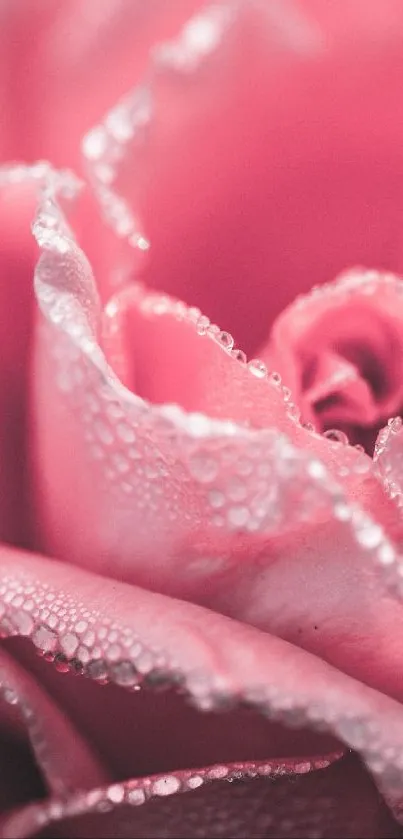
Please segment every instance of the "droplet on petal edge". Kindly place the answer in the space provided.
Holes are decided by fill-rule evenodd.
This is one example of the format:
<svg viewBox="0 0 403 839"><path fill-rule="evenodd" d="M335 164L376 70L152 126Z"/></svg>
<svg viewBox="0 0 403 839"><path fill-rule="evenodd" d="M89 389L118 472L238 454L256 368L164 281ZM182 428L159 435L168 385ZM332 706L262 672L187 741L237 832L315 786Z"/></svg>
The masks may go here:
<svg viewBox="0 0 403 839"><path fill-rule="evenodd" d="M202 786L264 777L274 780L279 777L287 776L291 778L326 769L341 759L345 754L341 751L318 758L307 758L303 760L291 759L285 761L277 760L216 765L205 768L171 773L115 783L108 786L92 788L90 792L82 792L69 796L68 801L64 798L52 798L44 803L36 803L8 817L2 825L8 835L19 835L18 828L21 820L30 824L31 828L43 829L64 819L87 814L105 812L123 804L132 807L139 807L151 800L194 791Z"/></svg>
<svg viewBox="0 0 403 839"><path fill-rule="evenodd" d="M395 503L398 508L403 508L403 421L401 416L389 418L387 425L379 433L375 444L374 461L374 471L389 498Z"/></svg>
<svg viewBox="0 0 403 839"><path fill-rule="evenodd" d="M154 87L156 78L163 72L191 74L216 51L227 28L236 14L236 5L226 2L209 6L186 22L176 39L158 45L152 52L146 80L120 101L106 116L102 124L95 126L85 137L82 144L82 150L89 177L106 218L119 237L124 237L135 250L139 260L148 252L150 243L144 231L140 220L124 197L118 194L116 183L120 163L125 156L127 145L135 139L140 146L147 135L147 131L154 114Z"/></svg>

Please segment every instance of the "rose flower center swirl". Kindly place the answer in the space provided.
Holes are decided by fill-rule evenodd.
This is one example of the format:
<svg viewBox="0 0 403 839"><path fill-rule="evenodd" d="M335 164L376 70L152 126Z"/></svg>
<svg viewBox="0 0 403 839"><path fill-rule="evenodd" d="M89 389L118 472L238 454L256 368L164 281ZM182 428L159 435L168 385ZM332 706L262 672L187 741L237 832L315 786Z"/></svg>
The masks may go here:
<svg viewBox="0 0 403 839"><path fill-rule="evenodd" d="M344 273L335 283L313 289L311 293L300 297L281 314L274 324L268 345L259 354L268 366L279 371L285 383L290 387L301 412L303 422L312 424L316 430L331 438L361 446L372 456L377 435L389 418L401 412L403 403L403 386L401 374L401 362L403 354L403 282L394 276L357 268Z"/></svg>

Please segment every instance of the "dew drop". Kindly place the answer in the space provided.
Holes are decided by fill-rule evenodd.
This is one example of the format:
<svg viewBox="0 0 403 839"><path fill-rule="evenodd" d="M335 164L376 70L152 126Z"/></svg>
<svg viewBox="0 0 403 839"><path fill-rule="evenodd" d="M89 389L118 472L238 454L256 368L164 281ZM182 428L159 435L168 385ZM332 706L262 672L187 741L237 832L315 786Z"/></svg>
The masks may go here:
<svg viewBox="0 0 403 839"><path fill-rule="evenodd" d="M108 788L107 792L107 796L110 801L115 804L118 804L122 802L124 798L124 786L119 784L115 784Z"/></svg>
<svg viewBox="0 0 403 839"><path fill-rule="evenodd" d="M229 772L228 767L224 765L217 765L208 771L208 778L215 780L220 780L227 777Z"/></svg>
<svg viewBox="0 0 403 839"><path fill-rule="evenodd" d="M66 633L60 640L60 644L63 651L68 658L72 657L75 653L77 649L78 645L78 640L77 636L73 633Z"/></svg>
<svg viewBox="0 0 403 839"><path fill-rule="evenodd" d="M369 549L377 547L381 543L383 536L382 528L377 525L368 523L368 525L362 528L360 527L356 534L357 540L362 546Z"/></svg>
<svg viewBox="0 0 403 839"><path fill-rule="evenodd" d="M233 348L234 344L234 340L232 336L228 332L222 331L217 337L218 343L224 348L229 351Z"/></svg>
<svg viewBox="0 0 403 839"><path fill-rule="evenodd" d="M138 672L144 675L149 674L153 667L153 661L151 655L147 651L143 651L139 656L136 661L136 665Z"/></svg>
<svg viewBox="0 0 403 839"><path fill-rule="evenodd" d="M160 796L167 796L176 793L180 788L180 783L179 779L174 776L169 776L169 775L160 778L154 782L152 789L154 794Z"/></svg>
<svg viewBox="0 0 403 839"><path fill-rule="evenodd" d="M240 363L244 365L248 364L247 363L247 357L245 353L240 349L232 349L231 352L231 356L235 359Z"/></svg>
<svg viewBox="0 0 403 839"><path fill-rule="evenodd" d="M122 650L119 644L114 643L108 647L106 655L109 661L117 661L121 658L122 654Z"/></svg>
<svg viewBox="0 0 403 839"><path fill-rule="evenodd" d="M217 463L215 459L205 453L198 453L189 458L189 471L194 478L201 483L209 483L216 478L218 469Z"/></svg>
<svg viewBox="0 0 403 839"><path fill-rule="evenodd" d="M297 420L300 418L300 412L298 407L295 403L291 402L289 402L287 408L287 412L290 417L291 418Z"/></svg>
<svg viewBox="0 0 403 839"><path fill-rule="evenodd" d="M8 688L4 691L3 696L4 700L9 704L13 705L17 705L18 703L18 696L15 692L14 690Z"/></svg>
<svg viewBox="0 0 403 839"><path fill-rule="evenodd" d="M108 670L105 662L101 659L97 660L93 660L89 662L86 671L90 677L96 680L103 681L108 678Z"/></svg>
<svg viewBox="0 0 403 839"><path fill-rule="evenodd" d="M386 542L379 548L378 555L378 559L382 565L390 565L394 563L395 559L395 552L390 544Z"/></svg>
<svg viewBox="0 0 403 839"><path fill-rule="evenodd" d="M29 612L23 611L19 611L14 613L12 617L12 622L15 628L20 635L27 636L31 634L34 625L34 621Z"/></svg>
<svg viewBox="0 0 403 839"><path fill-rule="evenodd" d="M199 335L205 335L210 325L210 319L203 315L201 315L197 322L196 327L196 329Z"/></svg>
<svg viewBox="0 0 403 839"><path fill-rule="evenodd" d="M85 156L91 160L99 160L105 153L107 146L107 135L105 129L100 126L91 130L84 138L82 147Z"/></svg>
<svg viewBox="0 0 403 839"><path fill-rule="evenodd" d="M135 789L132 789L128 792L127 799L130 804L136 806L142 805L145 801L146 796L144 790L139 788Z"/></svg>
<svg viewBox="0 0 403 839"><path fill-rule="evenodd" d="M263 362L258 359L253 359L247 363L248 368L252 374L258 378L264 378L267 374L267 370L266 366Z"/></svg>
<svg viewBox="0 0 403 839"><path fill-rule="evenodd" d="M399 432L402 426L402 419L399 415L398 417L392 418L388 420L388 424L393 434Z"/></svg>
<svg viewBox="0 0 403 839"><path fill-rule="evenodd" d="M346 503L342 501L338 501L334 507L334 515L337 520L342 521L347 521L351 519L352 513L350 506Z"/></svg>
<svg viewBox="0 0 403 839"><path fill-rule="evenodd" d="M87 664L90 660L90 653L88 649L84 645L80 645L77 650L77 656L79 659L83 664Z"/></svg>
<svg viewBox="0 0 403 839"><path fill-rule="evenodd" d="M55 632L48 627L42 624L40 624L34 631L32 637L33 642L38 648L44 652L51 652L55 650L57 645L57 636Z"/></svg>
<svg viewBox="0 0 403 839"><path fill-rule="evenodd" d="M340 430L336 429L329 429L324 432L323 435L328 440L340 443L344 445L348 445L348 438L346 434Z"/></svg>
<svg viewBox="0 0 403 839"><path fill-rule="evenodd" d="M203 777L199 775L195 775L188 778L187 783L188 788L193 789L195 789L199 787L203 784Z"/></svg>
<svg viewBox="0 0 403 839"><path fill-rule="evenodd" d="M235 506L230 508L228 512L228 521L231 526L236 528L243 527L247 524L249 517L249 512L247 507L241 506Z"/></svg>
<svg viewBox="0 0 403 839"><path fill-rule="evenodd" d="M133 664L129 661L121 661L111 666L110 671L111 677L115 683L121 686L130 686L134 685L139 681Z"/></svg>

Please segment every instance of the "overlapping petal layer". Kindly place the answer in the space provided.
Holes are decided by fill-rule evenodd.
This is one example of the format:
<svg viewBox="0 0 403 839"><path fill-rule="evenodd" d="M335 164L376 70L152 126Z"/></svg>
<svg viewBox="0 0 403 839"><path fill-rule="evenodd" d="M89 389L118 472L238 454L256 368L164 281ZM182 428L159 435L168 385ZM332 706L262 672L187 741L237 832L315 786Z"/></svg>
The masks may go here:
<svg viewBox="0 0 403 839"><path fill-rule="evenodd" d="M78 569L72 577L66 565L37 557L2 551L0 588L3 602L7 603L3 624L9 634L19 636L22 617L31 620L31 627L25 633L40 651L58 667L76 671L77 692L84 675L99 682L111 681L127 689L156 687L161 681L178 686L192 699L199 711L229 713L226 709L241 703L287 726L317 729L333 735L360 754L390 804L398 809L402 794L401 748L402 712L400 704L348 677L316 658L290 644L199 607L119 583L107 585L105 580ZM153 788L153 780L133 782L127 786L97 794L91 803L94 807L109 796L110 803L136 802L129 794L134 789L149 789L146 796L137 793L137 803L153 795L164 795L164 791L175 793L181 788L194 789L200 782L187 782L199 772L177 773L173 766ZM314 771L318 764L306 759L294 764L294 772ZM264 763L271 773L282 761L270 759ZM98 747L106 736L105 726L98 731ZM262 774L264 761L254 761L257 775ZM153 726L149 728L150 744L155 740ZM217 768L210 778L224 777ZM194 734L197 751L198 730L196 721ZM102 708L102 689L96 708ZM62 809L56 812L56 818L66 813ZM76 705L76 716L80 715L80 706ZM133 697L133 713L136 700L136 692Z"/></svg>
<svg viewBox="0 0 403 839"><path fill-rule="evenodd" d="M81 796L64 803L55 801L43 806L33 807L11 818L7 825L9 838L37 835L38 823L41 837L67 835L73 837L114 837L121 839L136 837L194 839L202 835L220 839L241 839L245 836L287 839L321 834L325 839L340 835L348 835L353 839L382 837L388 839L399 835L399 828L387 812L357 760L351 757L326 769L292 777L249 778L255 769L246 769L244 778L240 770L232 777L214 780L214 769L187 778L184 773L181 778L182 795L175 791L174 778L146 779L145 783L132 783L112 786L107 790L95 790L86 797Z"/></svg>
<svg viewBox="0 0 403 839"><path fill-rule="evenodd" d="M247 352L254 355L276 317L300 292L330 280L352 263L399 270L403 265L398 229L403 209L398 185L403 164L399 134L401 105L400 88L403 27L402 6L395 0L385 3L354 0L342 11L335 3L330 10L317 2L285 2L280 3L217 3L186 25L177 39L155 50L145 79L87 137L84 148L91 176L116 230L143 248L144 238L152 242L143 276L149 284L199 307L233 334Z"/></svg>

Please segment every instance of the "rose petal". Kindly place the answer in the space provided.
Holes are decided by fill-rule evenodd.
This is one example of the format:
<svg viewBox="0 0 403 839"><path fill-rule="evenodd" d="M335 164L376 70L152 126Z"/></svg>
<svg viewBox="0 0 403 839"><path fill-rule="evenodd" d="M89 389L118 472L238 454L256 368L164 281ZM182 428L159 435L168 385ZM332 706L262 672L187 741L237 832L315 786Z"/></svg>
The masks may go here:
<svg viewBox="0 0 403 839"><path fill-rule="evenodd" d="M360 754L391 803L398 802L402 794L400 759L403 742L403 718L400 704L346 676L318 659L280 640L201 608L119 583L108 585L103 579L77 569L73 576L67 566L40 558L20 555L17 563L13 552L3 550L1 566L1 598L6 607L6 618L13 622L28 598L33 602L34 625L30 636L38 648L54 657L66 650L65 656L76 669L99 681L110 679L128 687L162 671L174 684L179 682L201 710L212 710L223 707L223 701L246 702L272 718L294 726L317 726L337 737ZM48 605L49 619L43 613L43 602ZM90 626L92 635L82 638ZM126 677L131 664L131 678Z"/></svg>
<svg viewBox="0 0 403 839"><path fill-rule="evenodd" d="M275 780L243 777L240 771L230 785L227 780L208 780L208 771L191 776L187 782L181 777L180 791L188 790L184 796L175 791L175 774L150 781L148 786L136 782L93 791L84 798L71 799L66 803L53 802L18 813L7 822L7 837L35 835L39 824L41 836L67 835L71 837L149 837L153 839L160 837L230 837L234 839L248 835L258 837L305 837L319 834L324 837L342 836L359 837L391 837L399 835L399 829L380 801L370 781L355 757L350 757L325 769L298 776L292 780L288 777L279 777Z"/></svg>
<svg viewBox="0 0 403 839"><path fill-rule="evenodd" d="M50 667L46 658L35 654L35 648L22 639L12 638L6 641L9 650L35 677L74 723L101 752L114 782L166 773L176 769L198 770L202 766L215 765L226 766L253 764L263 766L269 761L276 771L290 772L299 764L317 767L317 762L343 752L342 744L333 737L313 731L306 727L300 730L290 729L276 721L271 722L243 707L223 708L204 714L190 704L182 693L171 686L171 673L154 672L139 674L127 660L123 667L119 659L115 669L113 655L119 655L118 644L113 649L107 664L117 682L105 685L92 679L81 680L78 688L76 673L80 671L78 659L67 659L66 654L57 655L54 667ZM77 646L78 655L88 659L89 653L84 642ZM146 655L139 664L145 669L151 665ZM90 628L84 635L84 641L92 637ZM152 689L140 690L141 684ZM78 689L80 701L76 702ZM106 724L113 719L114 725Z"/></svg>
<svg viewBox="0 0 403 839"><path fill-rule="evenodd" d="M304 416L309 420L313 419L318 428L375 427L399 411L403 404L403 385L400 374L400 357L402 352L403 296L403 282L395 275L356 269L345 273L333 283L316 289L307 296L300 296L276 321L268 344L259 352L265 363L276 368L291 387Z"/></svg>
<svg viewBox="0 0 403 839"><path fill-rule="evenodd" d="M95 783L108 777L98 759L92 752L90 747L81 737L73 725L58 708L40 686L4 652L0 653L0 687L2 704L11 706L14 716L18 716L19 727L23 726L25 736L29 741L37 762L44 776L48 789L54 794L65 794L76 790L88 788ZM2 626L3 634L8 632L26 635L33 631L34 622L29 612L21 611L10 625L6 620Z"/></svg>
<svg viewBox="0 0 403 839"><path fill-rule="evenodd" d="M275 378L268 378L266 368L256 360L247 361L242 351L235 348L232 336L222 331L197 309L190 308L181 302L132 283L109 299L103 314L101 340L107 359L125 386L150 402L160 404L178 404L187 411L206 412L211 418L229 419L251 428L262 428L273 425L293 435L298 434L292 414L295 407L284 400L282 390Z"/></svg>
<svg viewBox="0 0 403 839"><path fill-rule="evenodd" d="M100 333L100 303L88 263L72 239L59 210L48 196L45 219L42 211L34 228L44 251L37 271L36 286L42 313L36 348L34 387L36 414L35 458L38 541L49 553L103 573L205 604L297 642L376 685L400 696L401 687L396 680L396 649L392 644L385 657L377 640L377 632L385 636L400 625L400 607L387 596L384 583L401 589L400 558L381 527L361 509L373 510L388 530L392 519L398 536L399 510L389 502L376 477L368 473L369 459L350 447L334 444L303 429L288 416L275 386L259 380L277 428L259 430L197 414L188 414L175 405L152 406L127 390L108 367L95 336ZM235 363L222 347L212 344L213 350L231 367ZM277 431L283 420L297 447ZM350 595L360 587L359 609ZM374 612L376 603L382 603L381 616ZM325 453L326 469L316 455ZM301 572L306 595L301 601ZM358 639L355 645L348 643L349 634ZM200 339L209 347L208 336Z"/></svg>
<svg viewBox="0 0 403 839"><path fill-rule="evenodd" d="M79 144L83 135L112 103L141 76L149 52L159 40L171 37L184 20L202 4L204 0L177 0L172 4L165 4L157 0L147 0L146 5L140 0L84 0L71 0L60 4L52 28L43 40L40 55L43 92L42 133L41 140L32 151L34 155L47 155L58 165L80 166ZM25 72L25 81L32 83L29 74Z"/></svg>
<svg viewBox="0 0 403 839"><path fill-rule="evenodd" d="M231 332L249 354L255 354L276 315L300 292L334 277L349 264L367 264L399 270L403 265L398 230L402 207L399 180L403 162L398 128L402 124L400 90L403 26L400 2L350 2L344 11L313 2L216 4L185 26L178 38L154 52L145 80L89 134L83 146L92 176L116 230L132 239L134 246L150 240L149 263L144 272L146 283L194 304Z"/></svg>

